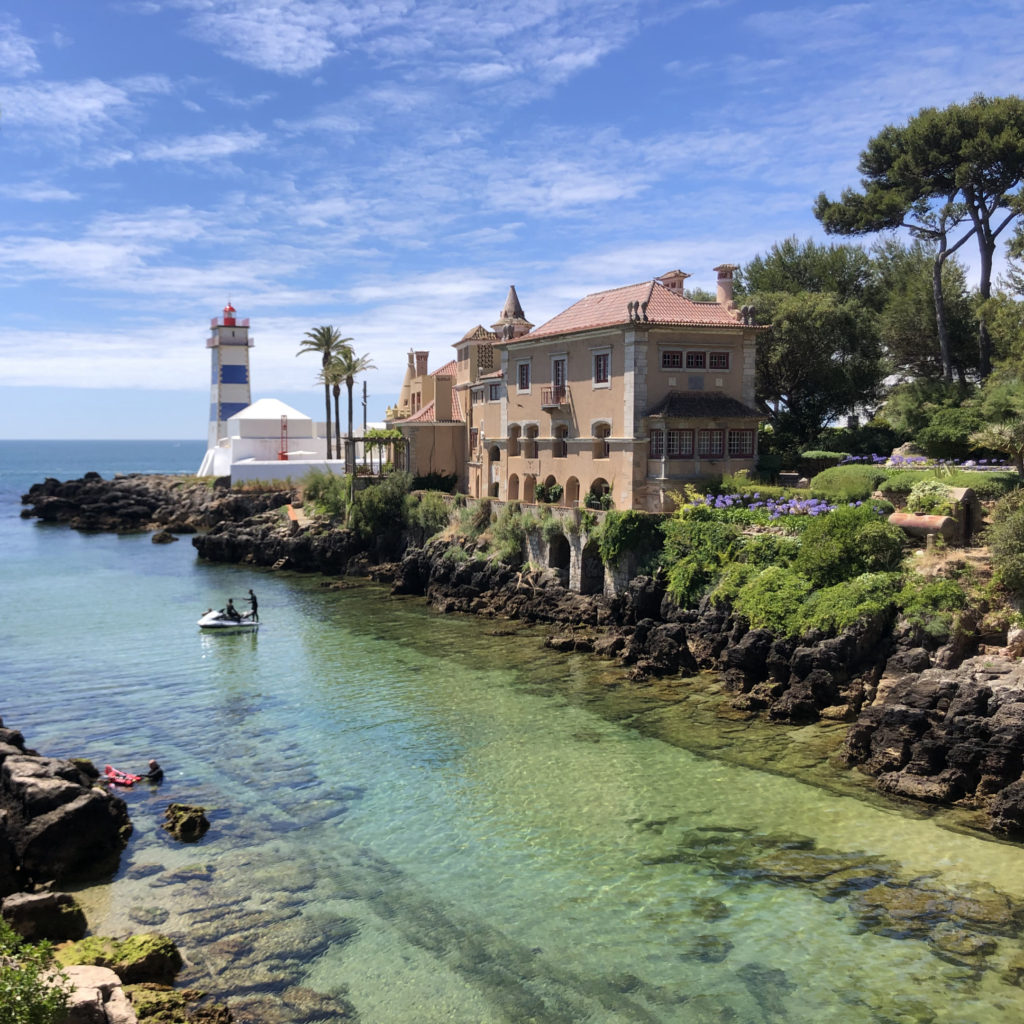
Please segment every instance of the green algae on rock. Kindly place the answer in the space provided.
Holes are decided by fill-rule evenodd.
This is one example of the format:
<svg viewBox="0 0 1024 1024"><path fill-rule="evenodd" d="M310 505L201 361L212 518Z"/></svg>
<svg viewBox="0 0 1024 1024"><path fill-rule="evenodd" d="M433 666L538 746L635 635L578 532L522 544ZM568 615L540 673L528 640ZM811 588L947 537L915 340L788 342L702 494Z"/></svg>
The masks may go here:
<svg viewBox="0 0 1024 1024"><path fill-rule="evenodd" d="M151 982L170 985L184 963L176 945L170 938L156 933L146 933L122 939L99 936L90 936L84 939L58 946L55 953L57 961L63 966L84 965L105 966L115 971L124 983Z"/></svg>

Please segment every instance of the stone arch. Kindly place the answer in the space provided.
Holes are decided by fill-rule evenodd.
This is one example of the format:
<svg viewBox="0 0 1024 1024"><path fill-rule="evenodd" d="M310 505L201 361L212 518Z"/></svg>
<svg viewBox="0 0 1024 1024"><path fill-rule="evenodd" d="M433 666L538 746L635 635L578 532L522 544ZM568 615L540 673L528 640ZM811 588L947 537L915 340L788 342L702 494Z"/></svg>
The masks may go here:
<svg viewBox="0 0 1024 1024"><path fill-rule="evenodd" d="M574 507L578 504L580 495L580 487L579 480L573 476L566 481L563 497L563 503L567 506Z"/></svg>
<svg viewBox="0 0 1024 1024"><path fill-rule="evenodd" d="M559 571L560 575L564 570L563 586L568 577L571 560L571 548L568 538L563 534L558 534L549 542L548 551L548 566Z"/></svg>
<svg viewBox="0 0 1024 1024"><path fill-rule="evenodd" d="M589 493L595 497L599 498L606 494L610 493L610 485L604 478L598 477L590 484Z"/></svg>
<svg viewBox="0 0 1024 1024"><path fill-rule="evenodd" d="M605 422L595 422L592 427L593 433L593 450L592 455L594 459L605 459L609 457L610 453L610 443L611 427L609 423Z"/></svg>
<svg viewBox="0 0 1024 1024"><path fill-rule="evenodd" d="M515 501L519 499L519 478L517 474L511 474L508 480L508 487L507 500L511 501Z"/></svg>
<svg viewBox="0 0 1024 1024"><path fill-rule="evenodd" d="M533 503L536 499L536 477L532 475L525 475L523 482L523 501L527 503Z"/></svg>
<svg viewBox="0 0 1024 1024"><path fill-rule="evenodd" d="M521 427L517 424L512 424L509 426L508 441L508 453L509 457L519 456L520 452L520 447Z"/></svg>
<svg viewBox="0 0 1024 1024"><path fill-rule="evenodd" d="M581 555L580 578L580 594L601 594L604 590L604 584L605 568L599 552L596 540L590 540L584 547Z"/></svg>

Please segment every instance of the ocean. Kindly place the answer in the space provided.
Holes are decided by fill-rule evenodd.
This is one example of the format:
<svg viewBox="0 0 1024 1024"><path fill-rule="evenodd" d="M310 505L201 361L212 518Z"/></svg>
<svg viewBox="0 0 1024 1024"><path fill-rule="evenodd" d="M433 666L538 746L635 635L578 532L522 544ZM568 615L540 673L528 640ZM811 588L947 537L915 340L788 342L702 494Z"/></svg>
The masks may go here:
<svg viewBox="0 0 1024 1024"><path fill-rule="evenodd" d="M620 669L583 654L558 654L543 647L543 629L433 613L417 598L392 598L378 585L199 562L188 540L155 546L148 535L84 534L19 518L19 497L32 482L96 472L195 472L204 445L184 442L0 442L0 715L40 751L138 770L153 756L166 768L165 782L125 792L135 829L116 876L78 892L94 932L114 935L157 929L176 938L187 958L183 980L224 996L239 1015L262 1021L334 1021L350 1004L363 1024L710 1023L1018 1022L1023 1015L1024 851L978 832L970 814L889 802L835 762L842 726L778 727L734 716L711 678L695 680L676 704L627 685ZM201 612L253 587L260 598L259 634L205 637L194 625ZM197 845L177 845L160 828L169 801L205 805L212 829Z"/></svg>

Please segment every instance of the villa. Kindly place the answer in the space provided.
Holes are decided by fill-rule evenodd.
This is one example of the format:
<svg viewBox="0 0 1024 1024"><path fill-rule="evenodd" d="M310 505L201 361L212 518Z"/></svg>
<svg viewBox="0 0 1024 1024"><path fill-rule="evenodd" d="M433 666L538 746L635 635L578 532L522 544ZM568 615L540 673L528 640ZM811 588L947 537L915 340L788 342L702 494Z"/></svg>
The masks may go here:
<svg viewBox="0 0 1024 1024"><path fill-rule="evenodd" d="M718 266L716 302L694 301L684 294L685 273L677 269L654 279L588 295L536 329L526 318L513 285L497 322L489 330L478 324L455 343L456 358L430 375L425 352L412 353L397 407L388 412L388 425L399 428L407 440L408 466L418 476L432 471L455 474L459 489L473 496L532 502L541 497L572 508L585 503L658 512L671 508L670 493L688 481L736 472L754 464L759 414L754 406L756 327L749 309L738 310L732 298L734 265Z"/></svg>

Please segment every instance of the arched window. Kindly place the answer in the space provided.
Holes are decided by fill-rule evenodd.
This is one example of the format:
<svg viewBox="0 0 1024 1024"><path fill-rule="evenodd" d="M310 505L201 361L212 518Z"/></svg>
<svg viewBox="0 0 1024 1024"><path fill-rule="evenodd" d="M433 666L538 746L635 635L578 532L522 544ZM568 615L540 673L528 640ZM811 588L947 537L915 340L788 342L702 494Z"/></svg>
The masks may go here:
<svg viewBox="0 0 1024 1024"><path fill-rule="evenodd" d="M570 477L566 482L564 494L564 505L571 507L575 507L579 501L580 488L579 481L576 477Z"/></svg>
<svg viewBox="0 0 1024 1024"><path fill-rule="evenodd" d="M513 474L509 477L508 484L508 490L507 499L510 501L515 501L519 499L519 480L518 475Z"/></svg>
<svg viewBox="0 0 1024 1024"><path fill-rule="evenodd" d="M520 443L521 429L519 425L514 424L509 426L508 447L508 453L509 457L514 457L520 455Z"/></svg>
<svg viewBox="0 0 1024 1024"><path fill-rule="evenodd" d="M594 425L593 458L598 459L604 459L609 457L610 453L610 445L609 441L611 430L610 425L606 423L599 423Z"/></svg>
<svg viewBox="0 0 1024 1024"><path fill-rule="evenodd" d="M536 499L536 476L529 475L524 477L523 486L523 501L527 503L533 503Z"/></svg>

